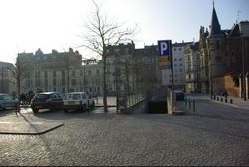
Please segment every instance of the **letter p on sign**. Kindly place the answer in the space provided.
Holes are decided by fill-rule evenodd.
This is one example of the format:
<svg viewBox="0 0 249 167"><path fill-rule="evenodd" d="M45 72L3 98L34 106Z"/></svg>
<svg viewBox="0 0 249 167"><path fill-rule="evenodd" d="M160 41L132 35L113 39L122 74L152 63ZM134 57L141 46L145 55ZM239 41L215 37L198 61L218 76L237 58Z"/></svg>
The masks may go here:
<svg viewBox="0 0 249 167"><path fill-rule="evenodd" d="M163 41L158 41L158 46L159 48L158 47L159 52L159 56L170 56L171 54L171 40L161 40Z"/></svg>

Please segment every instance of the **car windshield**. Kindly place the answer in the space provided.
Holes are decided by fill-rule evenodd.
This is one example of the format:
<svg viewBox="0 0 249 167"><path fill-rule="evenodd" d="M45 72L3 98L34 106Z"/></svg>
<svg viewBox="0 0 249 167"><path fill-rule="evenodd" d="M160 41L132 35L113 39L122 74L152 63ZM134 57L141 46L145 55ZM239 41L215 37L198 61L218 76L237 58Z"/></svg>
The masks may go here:
<svg viewBox="0 0 249 167"><path fill-rule="evenodd" d="M49 98L49 95L45 94L37 94L35 97L36 100L41 100L41 101L45 100Z"/></svg>
<svg viewBox="0 0 249 167"><path fill-rule="evenodd" d="M0 100L13 100L13 97L10 95L2 95L0 98Z"/></svg>

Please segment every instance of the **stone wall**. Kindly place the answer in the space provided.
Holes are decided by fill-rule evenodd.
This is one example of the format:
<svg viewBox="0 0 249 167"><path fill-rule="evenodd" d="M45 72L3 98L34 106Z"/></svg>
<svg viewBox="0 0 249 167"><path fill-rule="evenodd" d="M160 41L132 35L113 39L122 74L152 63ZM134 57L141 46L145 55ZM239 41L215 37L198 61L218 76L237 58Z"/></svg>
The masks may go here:
<svg viewBox="0 0 249 167"><path fill-rule="evenodd" d="M240 92L240 88L235 86L232 75L230 74L226 74L226 75L213 78L212 80L213 84L213 90L216 94L221 95L219 94L223 92L221 91L226 91L228 94L228 96L239 97L240 93L238 92Z"/></svg>

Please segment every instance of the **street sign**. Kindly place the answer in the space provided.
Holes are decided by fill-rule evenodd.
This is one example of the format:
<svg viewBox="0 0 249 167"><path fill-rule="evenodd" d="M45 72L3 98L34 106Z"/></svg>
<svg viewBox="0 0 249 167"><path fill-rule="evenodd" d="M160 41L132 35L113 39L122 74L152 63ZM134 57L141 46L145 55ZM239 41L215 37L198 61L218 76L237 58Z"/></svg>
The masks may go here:
<svg viewBox="0 0 249 167"><path fill-rule="evenodd" d="M171 44L172 43L171 40L159 40L158 43L158 49L160 58L159 61L159 67L162 69L171 69L171 56L172 58L171 51L172 50L171 47L172 47Z"/></svg>
<svg viewBox="0 0 249 167"><path fill-rule="evenodd" d="M159 40L158 42L158 46L159 48L158 47L159 55L160 56L171 56L171 40Z"/></svg>

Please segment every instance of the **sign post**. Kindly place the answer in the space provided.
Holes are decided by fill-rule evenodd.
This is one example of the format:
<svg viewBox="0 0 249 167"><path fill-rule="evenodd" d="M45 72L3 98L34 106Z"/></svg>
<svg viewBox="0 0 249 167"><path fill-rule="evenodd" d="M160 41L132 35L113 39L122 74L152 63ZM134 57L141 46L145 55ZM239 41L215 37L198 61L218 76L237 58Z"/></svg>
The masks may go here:
<svg viewBox="0 0 249 167"><path fill-rule="evenodd" d="M159 65L161 69L171 69L172 73L172 90L174 90L174 83L173 70L172 53L172 41L170 40L159 40L158 43L158 50L160 58L159 61Z"/></svg>
<svg viewBox="0 0 249 167"><path fill-rule="evenodd" d="M172 90L169 92L168 93L167 97L168 113L171 114L173 113L174 106L175 102L174 85L173 65L172 56L172 41L170 40L159 40L158 43L158 49L160 58L159 61L159 65L161 68L162 69L171 69L172 77Z"/></svg>

